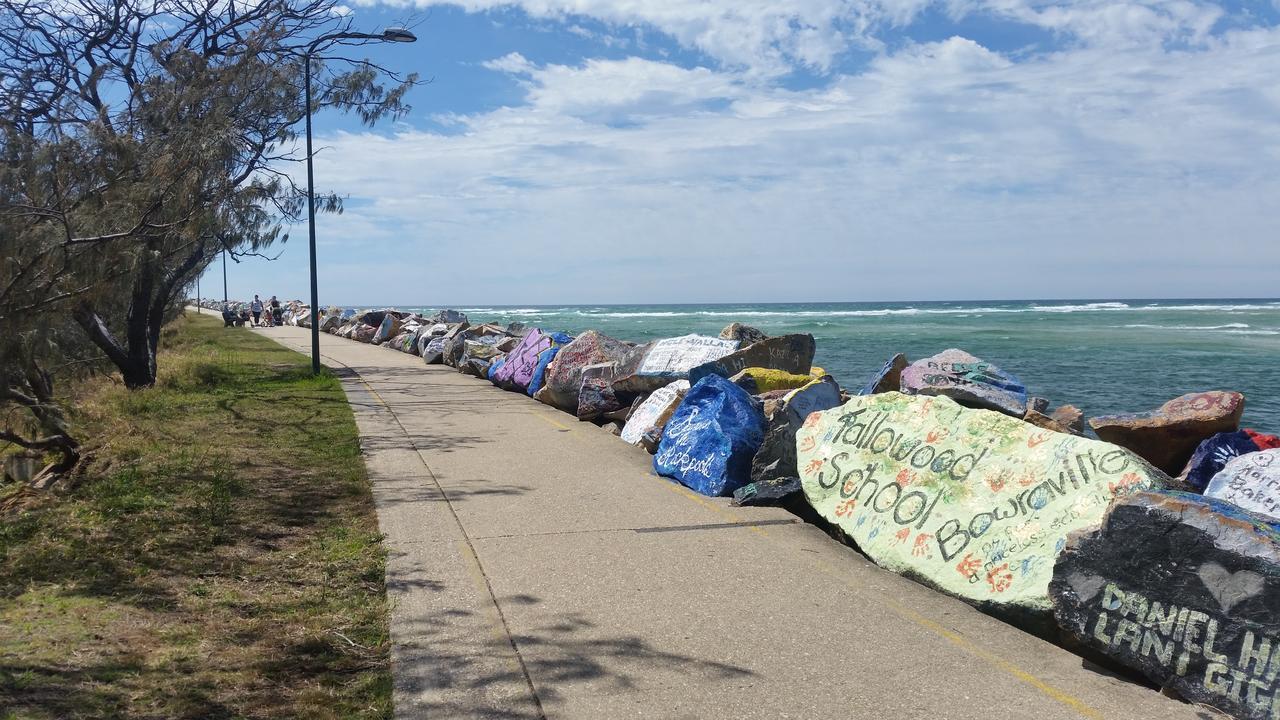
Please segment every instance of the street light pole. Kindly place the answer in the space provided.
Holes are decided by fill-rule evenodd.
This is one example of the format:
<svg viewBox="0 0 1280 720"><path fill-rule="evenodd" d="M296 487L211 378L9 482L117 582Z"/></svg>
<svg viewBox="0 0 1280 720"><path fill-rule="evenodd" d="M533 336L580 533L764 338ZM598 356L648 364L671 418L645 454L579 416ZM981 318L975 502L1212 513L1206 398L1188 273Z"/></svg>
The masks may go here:
<svg viewBox="0 0 1280 720"><path fill-rule="evenodd" d="M319 312L315 222L312 135L312 112L311 67L312 55L321 44L328 41L348 39L393 42L416 42L416 36L405 28L389 28L381 34L372 34L348 32L333 33L318 38L309 45L305 57L305 78L307 190L309 238L310 292L311 316L311 354L313 374L320 374Z"/></svg>

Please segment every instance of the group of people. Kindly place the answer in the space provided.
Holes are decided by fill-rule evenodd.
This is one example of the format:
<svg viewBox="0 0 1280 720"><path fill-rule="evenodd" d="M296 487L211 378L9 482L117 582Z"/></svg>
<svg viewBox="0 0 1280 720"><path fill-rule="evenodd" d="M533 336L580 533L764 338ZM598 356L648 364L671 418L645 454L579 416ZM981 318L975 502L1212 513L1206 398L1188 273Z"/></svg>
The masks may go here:
<svg viewBox="0 0 1280 720"><path fill-rule="evenodd" d="M261 326L270 327L282 324L282 312L280 303L274 294L265 305L256 293L250 307L253 326Z"/></svg>

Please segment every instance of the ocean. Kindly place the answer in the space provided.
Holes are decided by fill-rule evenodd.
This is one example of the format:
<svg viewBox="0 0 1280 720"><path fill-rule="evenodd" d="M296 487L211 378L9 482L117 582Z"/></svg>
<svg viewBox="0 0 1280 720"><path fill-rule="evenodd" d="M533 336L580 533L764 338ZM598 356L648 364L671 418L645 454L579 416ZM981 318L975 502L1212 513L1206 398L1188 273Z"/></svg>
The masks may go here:
<svg viewBox="0 0 1280 720"><path fill-rule="evenodd" d="M474 322L513 322L572 333L595 329L616 338L640 342L690 333L715 335L734 320L757 327L770 335L802 332L814 334L817 344L815 363L834 375L844 387L857 389L895 352L904 352L913 361L952 347L961 348L1020 377L1032 395L1048 398L1054 406L1070 403L1082 409L1087 416L1148 410L1183 393L1213 389L1234 390L1246 394L1245 426L1280 434L1280 300L1143 300L671 305L495 306L460 307ZM423 307L401 309L432 313L437 307Z"/></svg>

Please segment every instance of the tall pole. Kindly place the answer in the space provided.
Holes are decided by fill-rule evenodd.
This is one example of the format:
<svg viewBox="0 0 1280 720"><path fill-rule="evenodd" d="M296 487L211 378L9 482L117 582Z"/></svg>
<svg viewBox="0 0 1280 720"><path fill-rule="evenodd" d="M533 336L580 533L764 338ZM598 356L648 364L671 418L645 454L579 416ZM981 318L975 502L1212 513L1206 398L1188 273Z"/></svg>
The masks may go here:
<svg viewBox="0 0 1280 720"><path fill-rule="evenodd" d="M312 369L313 374L320 374L319 330L318 313L318 295L313 172L312 153L312 125L311 110L312 106L311 89L311 55L308 51L305 61L306 145L307 161L309 238L310 272Z"/></svg>
<svg viewBox="0 0 1280 720"><path fill-rule="evenodd" d="M226 251L224 247L223 254L223 260L222 264L223 266L224 288L224 307L229 301L228 299L227 282Z"/></svg>
<svg viewBox="0 0 1280 720"><path fill-rule="evenodd" d="M200 277L198 274L197 279L197 313L200 314L201 312L201 303L202 301L200 287ZM204 273L202 269L201 274Z"/></svg>

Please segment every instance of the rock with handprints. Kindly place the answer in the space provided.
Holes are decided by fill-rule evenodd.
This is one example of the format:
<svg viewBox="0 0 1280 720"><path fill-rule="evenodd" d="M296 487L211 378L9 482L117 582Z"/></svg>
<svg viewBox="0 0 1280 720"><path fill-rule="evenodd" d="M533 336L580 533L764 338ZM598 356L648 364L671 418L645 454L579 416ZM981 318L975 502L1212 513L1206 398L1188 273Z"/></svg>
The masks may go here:
<svg viewBox="0 0 1280 720"><path fill-rule="evenodd" d="M968 407L996 410L1018 418L1022 418L1026 410L1026 388L1017 377L990 363L961 350L953 348L911 364L901 372L901 391L906 394L948 397Z"/></svg>
<svg viewBox="0 0 1280 720"><path fill-rule="evenodd" d="M808 501L821 516L842 528L873 561L890 570L911 576L941 590L1010 617L1045 616L1049 610L1048 585L1054 559L1071 532L1096 525L1113 499L1166 483L1168 478L1129 451L1107 443L1041 429L1000 413L966 408L946 396L930 397L888 393L854 397L840 407L810 415L797 435L798 467Z"/></svg>
<svg viewBox="0 0 1280 720"><path fill-rule="evenodd" d="M621 439L630 444L643 447L651 453L655 452L662 435L663 429L691 386L687 380L677 380L657 390L638 403L628 418L621 432Z"/></svg>
<svg viewBox="0 0 1280 720"><path fill-rule="evenodd" d="M804 375L810 374L816 345L813 336L808 334L792 334L768 338L736 351L718 359L698 366L689 371L689 380L693 384L712 373L728 379L748 367L769 368Z"/></svg>
<svg viewBox="0 0 1280 720"><path fill-rule="evenodd" d="M906 355L902 353L897 353L889 359L873 377L868 380L858 392L858 395L871 395L886 392L901 390L901 372L908 367L909 363Z"/></svg>
<svg viewBox="0 0 1280 720"><path fill-rule="evenodd" d="M1073 536L1056 562L1050 589L1058 624L1084 644L1137 671L1189 701L1215 707L1235 717L1250 720L1275 720L1280 656L1280 527L1223 502L1190 494L1142 492L1116 502L1097 529Z"/></svg>
<svg viewBox="0 0 1280 720"><path fill-rule="evenodd" d="M796 434L811 413L837 407L841 401L840 388L832 376L826 376L798 389L790 391L779 400L777 408L771 413L766 413L769 423L764 440L752 460L751 481L757 484L772 480L799 475L796 450Z"/></svg>
<svg viewBox="0 0 1280 720"><path fill-rule="evenodd" d="M1052 411L1048 416L1059 425L1066 428L1068 432L1078 435L1084 435L1084 419L1083 412L1072 405L1068 404L1060 406Z"/></svg>
<svg viewBox="0 0 1280 720"><path fill-rule="evenodd" d="M789 391L805 386L816 379L812 374L797 374L769 368L746 368L729 379L751 394L758 395L775 391Z"/></svg>
<svg viewBox="0 0 1280 720"><path fill-rule="evenodd" d="M1140 413L1096 417L1089 420L1089 424L1099 438L1130 449L1167 473L1172 474L1180 473L1200 443L1216 433L1236 431L1245 405L1244 397L1240 393L1224 391L1207 391L1187 394L1166 402L1158 409Z"/></svg>
<svg viewBox="0 0 1280 720"><path fill-rule="evenodd" d="M758 329L738 322L733 322L720 331L719 336L722 339L737 341L744 347L764 340L768 337L765 333Z"/></svg>
<svg viewBox="0 0 1280 720"><path fill-rule="evenodd" d="M1258 448L1262 450L1280 448L1280 436L1262 433L1253 429L1245 428L1244 431L1254 441Z"/></svg>
<svg viewBox="0 0 1280 720"><path fill-rule="evenodd" d="M629 345L594 330L590 330L578 336L570 343L560 348L553 361L546 369L544 391L539 399L568 413L576 413L582 380L582 369L588 366L603 363L620 363L629 351Z"/></svg>
<svg viewBox="0 0 1280 720"><path fill-rule="evenodd" d="M1228 462L1239 456L1256 452L1260 449L1250 436L1244 431L1218 433L1202 441L1196 449L1179 478L1189 487L1198 492L1203 492L1209 483L1225 466Z"/></svg>
<svg viewBox="0 0 1280 720"><path fill-rule="evenodd" d="M765 420L756 401L742 389L719 375L710 375L694 384L665 427L654 461L654 469L658 474L675 479L696 492L710 496L728 495L749 481L751 460L764 436Z"/></svg>
<svg viewBox="0 0 1280 720"><path fill-rule="evenodd" d="M1241 455L1230 460L1223 467L1209 482L1204 491L1205 496L1229 502L1248 511L1265 516L1280 523L1280 447Z"/></svg>
<svg viewBox="0 0 1280 720"><path fill-rule="evenodd" d="M738 347L738 341L691 334L657 340L631 349L620 366L619 379L615 381L614 392L622 394L647 394L677 379L687 379L691 369L734 352Z"/></svg>

